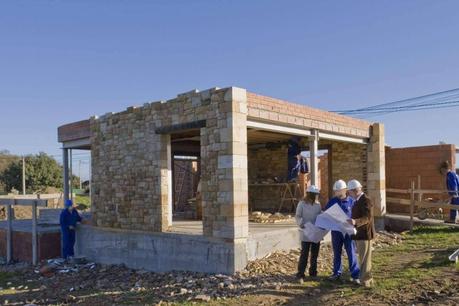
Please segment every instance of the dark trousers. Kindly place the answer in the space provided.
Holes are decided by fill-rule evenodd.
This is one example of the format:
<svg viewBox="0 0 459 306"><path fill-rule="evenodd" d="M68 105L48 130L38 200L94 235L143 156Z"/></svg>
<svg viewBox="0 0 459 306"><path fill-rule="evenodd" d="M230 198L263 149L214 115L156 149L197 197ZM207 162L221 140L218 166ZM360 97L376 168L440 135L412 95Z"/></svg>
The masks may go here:
<svg viewBox="0 0 459 306"><path fill-rule="evenodd" d="M62 236L62 240L63 246L62 245L63 253L63 258L66 259L71 256L74 256L75 233L75 231L74 230L65 230L61 232Z"/></svg>
<svg viewBox="0 0 459 306"><path fill-rule="evenodd" d="M298 270L297 277L304 277L307 264L308 264L309 253L311 253L310 259L309 274L311 276L317 276L317 260L319 252L320 247L320 243L306 242L301 243L302 248L301 249L301 253L298 265Z"/></svg>

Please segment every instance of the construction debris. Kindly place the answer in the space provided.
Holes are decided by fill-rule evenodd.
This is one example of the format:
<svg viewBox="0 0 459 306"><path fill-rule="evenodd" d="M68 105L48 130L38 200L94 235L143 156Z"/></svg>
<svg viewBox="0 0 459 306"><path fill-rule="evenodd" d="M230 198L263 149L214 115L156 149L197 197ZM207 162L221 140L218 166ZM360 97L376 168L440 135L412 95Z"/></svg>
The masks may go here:
<svg viewBox="0 0 459 306"><path fill-rule="evenodd" d="M289 214L283 214L278 212L273 214L259 211L255 211L254 213L253 211L249 217L249 222L260 223L275 223L288 221L293 220L293 216Z"/></svg>
<svg viewBox="0 0 459 306"><path fill-rule="evenodd" d="M82 257L67 263L61 259L52 259L43 263L41 267L34 269L27 265L7 266L1 266L0 271L18 271L26 281L22 283L8 283L6 287L21 290L21 295L25 300L16 302L39 304L58 304L63 301L67 303L72 303L69 294L80 295L89 290L116 292L144 292L154 297L155 303L186 301L206 302L212 299L224 299L253 293L265 289L280 291L294 280L293 276L296 272L300 249L282 252L274 252L264 258L250 262L245 270L230 276L220 274L214 275L210 274L187 272L154 273L143 270L134 270L121 265L103 265L87 262ZM318 262L318 269L320 274L332 273L333 253L329 244L322 244ZM379 232L376 237L374 245L378 248L400 243L401 235L385 232ZM32 283L41 285L36 290L29 289ZM311 289L310 295L317 295L319 289ZM118 301L115 297L114 303L121 302L121 293Z"/></svg>

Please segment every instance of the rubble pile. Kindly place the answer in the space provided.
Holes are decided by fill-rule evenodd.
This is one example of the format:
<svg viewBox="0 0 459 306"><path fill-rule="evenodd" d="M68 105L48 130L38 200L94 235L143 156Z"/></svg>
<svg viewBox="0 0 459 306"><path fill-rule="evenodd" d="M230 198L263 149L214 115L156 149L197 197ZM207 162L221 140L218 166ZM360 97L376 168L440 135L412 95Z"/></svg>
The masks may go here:
<svg viewBox="0 0 459 306"><path fill-rule="evenodd" d="M294 275L296 271L300 250L274 252L263 258L249 263L246 269L231 276L219 274L215 275L200 273L184 272L155 273L142 270L134 270L121 265L102 265L86 261L81 258L76 258L72 263L67 263L60 259L49 260L38 267L33 268L23 264L0 266L0 271L13 271L19 275L17 282L9 283L6 289L13 289L22 294L13 295L10 299L22 298L14 303L35 304L75 303L83 297L87 297L97 292L103 300L109 296L111 302L116 303L125 302L129 295L135 293L142 298L149 298L153 303L187 301L208 301L212 299L218 300L255 293L261 290L282 290L295 281ZM318 270L320 275L328 275L332 269L333 256L330 244L322 244L318 261ZM377 248L398 243L402 240L400 235L385 232L378 233L374 243ZM132 303L137 302L128 300Z"/></svg>

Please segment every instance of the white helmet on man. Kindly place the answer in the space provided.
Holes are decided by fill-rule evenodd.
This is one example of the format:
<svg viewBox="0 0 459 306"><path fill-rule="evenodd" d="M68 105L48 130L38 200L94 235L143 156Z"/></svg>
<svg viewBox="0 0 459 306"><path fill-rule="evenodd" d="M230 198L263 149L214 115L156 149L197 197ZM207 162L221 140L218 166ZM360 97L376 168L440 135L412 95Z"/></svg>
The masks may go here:
<svg viewBox="0 0 459 306"><path fill-rule="evenodd" d="M355 189L362 188L362 187L361 183L357 180L355 179L353 179L349 181L347 185L349 190L353 190Z"/></svg>
<svg viewBox="0 0 459 306"><path fill-rule="evenodd" d="M306 192L314 193L319 194L320 194L320 192L319 188L314 185L310 185L309 187L308 185Z"/></svg>
<svg viewBox="0 0 459 306"><path fill-rule="evenodd" d="M347 189L347 187L346 182L340 179L341 180L336 181L333 186L333 191L338 191L342 190Z"/></svg>

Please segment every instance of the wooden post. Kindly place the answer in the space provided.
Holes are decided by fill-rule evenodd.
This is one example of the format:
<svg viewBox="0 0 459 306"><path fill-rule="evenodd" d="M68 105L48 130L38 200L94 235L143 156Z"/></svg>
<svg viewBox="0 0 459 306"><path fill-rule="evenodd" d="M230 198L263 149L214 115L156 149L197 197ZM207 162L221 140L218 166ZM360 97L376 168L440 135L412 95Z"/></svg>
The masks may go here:
<svg viewBox="0 0 459 306"><path fill-rule="evenodd" d="M413 227L414 219L413 221L414 215L413 217L414 213L415 197L415 183L413 180L411 183L411 187L410 194L411 192L410 203L410 232L412 232L413 228Z"/></svg>
<svg viewBox="0 0 459 306"><path fill-rule="evenodd" d="M420 203L422 200L423 193L422 195L421 191L421 177L419 174L417 177L417 187L418 191L417 195L417 199Z"/></svg>
<svg viewBox="0 0 459 306"><path fill-rule="evenodd" d="M12 209L11 205L6 205L7 213L7 262L8 264L11 263L12 259Z"/></svg>
<svg viewBox="0 0 459 306"><path fill-rule="evenodd" d="M32 261L33 265L37 265L38 261L37 250L37 202L32 203Z"/></svg>

